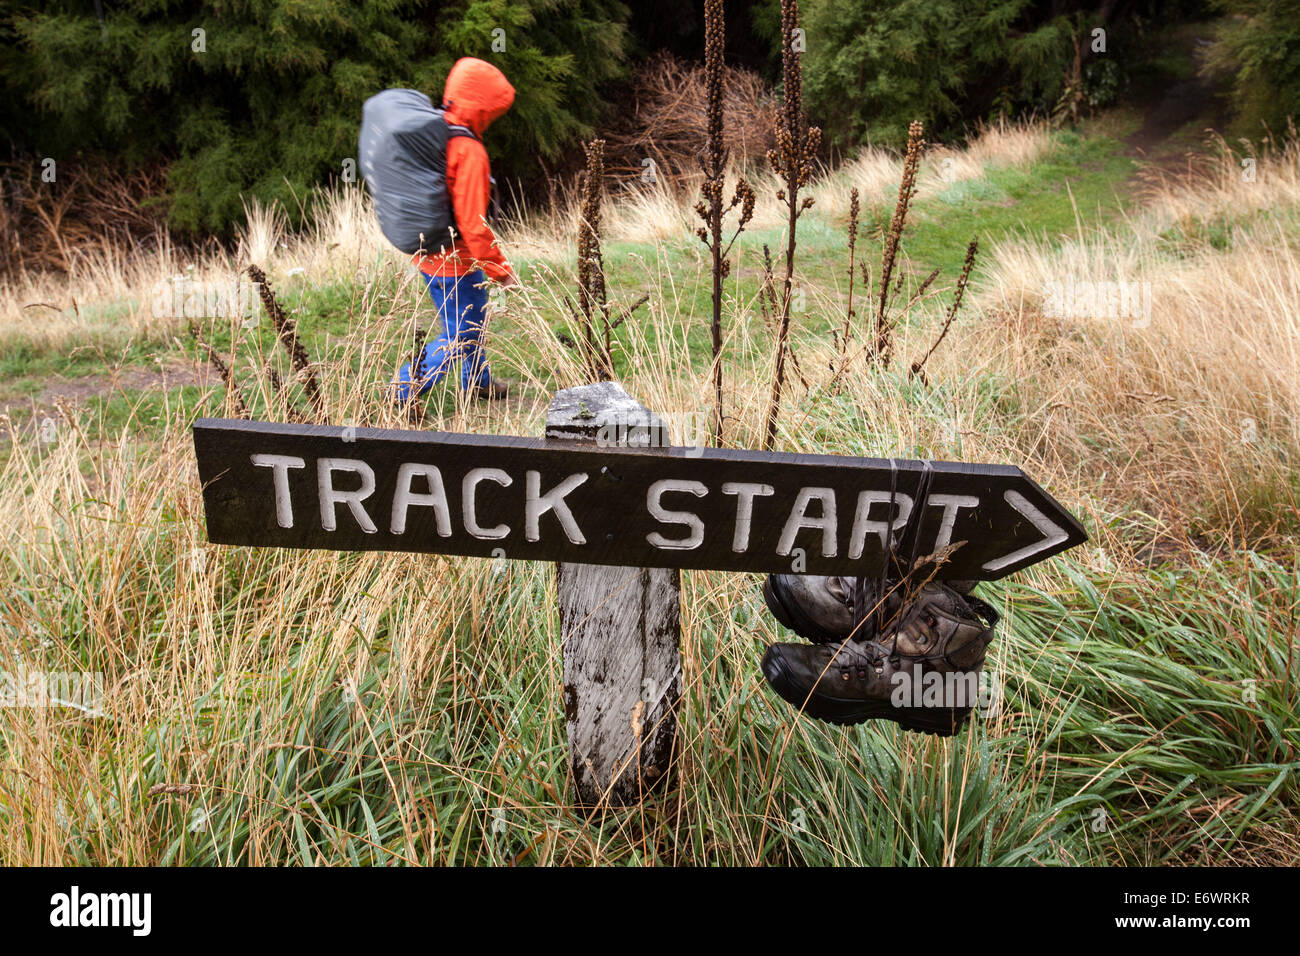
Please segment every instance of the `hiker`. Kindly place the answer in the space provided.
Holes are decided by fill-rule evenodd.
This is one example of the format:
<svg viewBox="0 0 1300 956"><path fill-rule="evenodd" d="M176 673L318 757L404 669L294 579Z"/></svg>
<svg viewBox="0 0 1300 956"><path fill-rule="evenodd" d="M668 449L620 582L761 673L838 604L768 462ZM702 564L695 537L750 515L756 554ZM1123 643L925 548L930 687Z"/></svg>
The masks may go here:
<svg viewBox="0 0 1300 956"><path fill-rule="evenodd" d="M473 57L460 58L448 73L441 105L450 134L446 140L445 170L446 194L454 215L455 238L437 250L415 252L412 258L441 317L441 334L425 346L414 374L409 363L400 370L396 394L399 404L413 400L412 383L418 396L425 393L443 377L456 359L461 359L461 387L476 397L490 399L506 398L507 386L491 379L480 343L488 306L487 280L498 281L506 288L519 282L485 220L490 200L491 180L489 159L481 138L491 123L509 110L516 92L499 68Z"/></svg>

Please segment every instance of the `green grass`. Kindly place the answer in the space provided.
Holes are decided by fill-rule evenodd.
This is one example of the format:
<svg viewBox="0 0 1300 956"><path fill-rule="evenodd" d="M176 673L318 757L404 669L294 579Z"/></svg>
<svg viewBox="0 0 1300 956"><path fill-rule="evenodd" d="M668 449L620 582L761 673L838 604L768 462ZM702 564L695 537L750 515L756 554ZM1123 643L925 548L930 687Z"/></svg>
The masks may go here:
<svg viewBox="0 0 1300 956"><path fill-rule="evenodd" d="M47 445L20 434L0 459L9 542L0 551L0 653L30 669L102 672L112 693L107 717L0 710L0 855L12 861L84 864L467 864L552 863L1020 865L1294 862L1300 849L1299 579L1291 536L1264 550L1185 551L1154 567L1135 562L1115 542L1150 534L1141 515L1088 507L1092 544L981 591L1004 613L987 667L1001 691L999 708L948 742L901 732L886 722L836 729L796 715L765 688L756 664L767 643L790 639L763 608L756 576L685 572L680 760L674 787L643 807L586 814L570 805L554 570L545 564L387 554L293 553L206 545L186 428L194 416L218 411L220 388L106 390L87 399L72 432ZM1058 134L1054 152L1028 170L996 169L919 204L904 241L914 275L939 266L951 281L973 233L984 248L1022 234L1052 245L1077 234L1077 221L1111 223L1125 210L1132 167L1113 128L1094 135ZM964 457L962 434L944 440L931 426L961 407L996 444L1036 420L1018 381L995 371L925 386L892 369L870 380L915 428L878 428L869 392L790 393L786 409L801 447L852 454ZM403 356L411 309L432 317L418 290L389 312L401 278L387 275L377 285L276 283L314 358L330 364L330 381L352 385L362 414ZM652 356L685 380L708 362L708 287L698 278L693 238L649 247L607 243L610 292L622 302L676 275L689 349L662 346ZM799 270L815 306L797 316L796 342L824 338L842 316L829 305L844 282L844 225L812 210L799 226ZM20 348L0 358L12 396L35 397L50 378L104 377L108 354L92 347L65 355ZM278 349L265 318L250 330L221 324L205 332L245 381ZM546 347L510 312L491 332L540 383L555 379ZM198 354L185 340L135 343L110 361L140 370ZM739 299L753 295L762 243L781 245L777 232L746 235L737 267ZM657 337L645 309L619 334L623 343ZM875 256L873 235L890 210L870 207L859 248ZM763 348L728 367L733 380L758 369ZM456 400L450 387L429 400L436 415L450 416ZM285 410L257 398L254 414L278 419ZM1216 240L1171 233L1171 245Z"/></svg>

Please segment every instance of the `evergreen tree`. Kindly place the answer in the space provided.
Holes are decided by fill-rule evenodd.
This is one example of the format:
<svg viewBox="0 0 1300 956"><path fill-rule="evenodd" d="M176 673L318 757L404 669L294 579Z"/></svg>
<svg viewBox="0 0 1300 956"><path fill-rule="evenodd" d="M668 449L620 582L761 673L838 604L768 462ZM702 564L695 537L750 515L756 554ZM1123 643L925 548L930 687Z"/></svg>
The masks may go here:
<svg viewBox="0 0 1300 956"><path fill-rule="evenodd" d="M1256 137L1265 134L1265 126L1277 135L1285 133L1288 121L1300 117L1300 0L1217 0L1216 6L1229 15L1218 27L1214 44L1207 59L1207 68L1230 76L1233 103L1236 113L1236 125L1241 133Z"/></svg>
<svg viewBox="0 0 1300 956"><path fill-rule="evenodd" d="M502 174L518 173L590 132L601 110L600 87L624 70L627 10L621 3L598 0L461 0L444 4L421 0L259 0L125 0L106 5L56 0L36 11L10 1L2 27L19 41L0 63L0 79L12 95L4 116L6 137L18 148L56 156L87 149L112 153L129 162L152 157L171 158L171 223L182 230L224 231L241 216L243 196L281 201L294 219L309 186L349 172L344 161L354 160L362 105L367 96L390 86L418 88L439 101L446 72L458 56L475 55L499 65L518 90L515 109L493 129L488 146Z"/></svg>
<svg viewBox="0 0 1300 956"><path fill-rule="evenodd" d="M867 140L901 145L911 121L919 118L932 135L952 134L975 120L1004 115L1053 112L1068 93L1086 101L1094 29L1126 22L1126 30L1108 30L1108 65L1135 60L1135 55L1115 56L1118 47L1140 32L1140 24L1189 5L1185 0L1107 0L1092 2L1028 0L808 0L803 4L805 31L805 88L810 114L825 127L828 141L842 147ZM766 0L755 13L755 27L775 41L774 0Z"/></svg>

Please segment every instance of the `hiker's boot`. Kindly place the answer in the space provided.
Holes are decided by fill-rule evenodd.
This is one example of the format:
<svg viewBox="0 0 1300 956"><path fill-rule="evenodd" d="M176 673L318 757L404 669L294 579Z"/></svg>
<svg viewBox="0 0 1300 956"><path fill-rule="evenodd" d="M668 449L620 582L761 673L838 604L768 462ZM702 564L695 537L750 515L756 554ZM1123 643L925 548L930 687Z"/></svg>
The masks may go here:
<svg viewBox="0 0 1300 956"><path fill-rule="evenodd" d="M776 644L769 648L762 661L763 676L781 697L806 715L837 724L855 724L871 719L893 720L906 730L950 736L961 727L980 698L980 673L998 615L986 602L965 596L948 585L930 582L906 599L900 596L892 616L877 630L876 615L864 613L855 635L836 642L813 644Z"/></svg>
<svg viewBox="0 0 1300 956"><path fill-rule="evenodd" d="M766 606L779 623L808 640L818 643L841 641L854 632L855 592L862 591L863 615L897 611L897 607L877 609L876 586L873 582L852 577L781 574L772 574L763 582L762 591ZM954 581L947 584L962 595L969 595L977 581ZM891 588L887 588L886 605L897 602Z"/></svg>
<svg viewBox="0 0 1300 956"><path fill-rule="evenodd" d="M807 639L819 643L841 641L849 635L853 628L854 579L840 576L774 574L768 576L762 587L762 593L768 609L780 624Z"/></svg>
<svg viewBox="0 0 1300 956"><path fill-rule="evenodd" d="M508 397L509 390L506 384L502 382L492 380L485 386L475 386L470 390L473 397L483 400L501 400Z"/></svg>

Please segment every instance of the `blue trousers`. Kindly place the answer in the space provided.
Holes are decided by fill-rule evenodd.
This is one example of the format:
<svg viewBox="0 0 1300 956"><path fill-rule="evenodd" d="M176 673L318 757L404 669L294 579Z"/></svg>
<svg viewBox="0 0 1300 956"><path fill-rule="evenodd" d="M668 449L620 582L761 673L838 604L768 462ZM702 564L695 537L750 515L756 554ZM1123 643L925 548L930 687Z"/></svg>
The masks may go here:
<svg viewBox="0 0 1300 956"><path fill-rule="evenodd" d="M414 375L409 363L399 371L396 398L399 403L410 401L412 384L416 386L416 394L422 396L441 380L456 360L461 360L461 388L486 387L490 381L488 367L483 356L480 340L486 318L488 296L483 271L477 270L461 276L435 277L422 273L432 300L440 315L441 333L434 341L426 343Z"/></svg>

